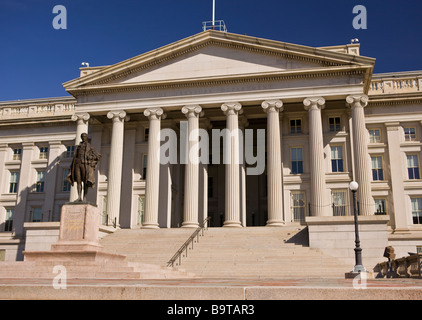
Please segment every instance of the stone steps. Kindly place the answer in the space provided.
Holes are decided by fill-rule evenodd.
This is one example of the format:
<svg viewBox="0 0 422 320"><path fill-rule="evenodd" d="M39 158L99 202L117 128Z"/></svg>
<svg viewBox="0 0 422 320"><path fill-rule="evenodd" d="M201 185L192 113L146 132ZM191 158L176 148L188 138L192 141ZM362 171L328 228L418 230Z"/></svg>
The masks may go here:
<svg viewBox="0 0 422 320"><path fill-rule="evenodd" d="M241 228L210 228L205 231L205 236L199 236L199 243L194 242L193 249L188 249L187 258L183 252L182 263L182 269L201 277L216 278L239 278L244 277L273 278L296 277L344 277L344 273L354 266L345 265L339 260L307 246L307 231L295 226L277 228L263 227ZM192 233L194 229L182 229L165 229L147 230L141 229L121 230L102 239L101 244L110 252L125 254L128 260L149 263L159 264L165 266L168 261Z"/></svg>

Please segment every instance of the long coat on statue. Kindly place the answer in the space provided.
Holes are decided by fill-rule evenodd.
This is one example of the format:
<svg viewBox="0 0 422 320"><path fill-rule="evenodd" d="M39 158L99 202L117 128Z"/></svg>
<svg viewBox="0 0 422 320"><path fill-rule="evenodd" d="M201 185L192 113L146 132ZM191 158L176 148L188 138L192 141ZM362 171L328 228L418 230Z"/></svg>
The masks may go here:
<svg viewBox="0 0 422 320"><path fill-rule="evenodd" d="M86 181L81 181L87 184L88 187L94 188L96 180L95 179L95 171L97 164L101 159L101 155L93 148L91 147L90 143L86 142L86 146L85 153L81 161L85 167L86 177ZM75 168L77 159L81 157L81 149L83 145L82 141L76 148L68 176L66 177L66 181L73 185L74 182L77 182L75 172Z"/></svg>

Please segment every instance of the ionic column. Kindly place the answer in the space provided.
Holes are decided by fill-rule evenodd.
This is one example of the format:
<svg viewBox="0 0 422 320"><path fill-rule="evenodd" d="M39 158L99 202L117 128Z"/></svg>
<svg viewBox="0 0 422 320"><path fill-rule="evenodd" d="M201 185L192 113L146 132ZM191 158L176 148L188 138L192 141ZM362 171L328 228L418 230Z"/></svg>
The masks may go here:
<svg viewBox="0 0 422 320"><path fill-rule="evenodd" d="M107 212L109 220L112 224L116 221L117 226L119 223L120 203L122 175L123 154L124 134L124 123L126 116L126 112L122 110L117 111L110 111L107 115L108 119L112 119L112 127L111 146L109 158L108 182L107 197Z"/></svg>
<svg viewBox="0 0 422 320"><path fill-rule="evenodd" d="M83 133L87 133L88 135L88 122L91 116L87 113L77 113L71 116L72 121L76 121L77 125L76 129L75 146L79 145L81 141L81 134ZM77 186L74 184L71 186L70 197L69 201L71 202L75 201L78 197Z"/></svg>
<svg viewBox="0 0 422 320"><path fill-rule="evenodd" d="M221 107L227 118L227 128L228 132L225 146L229 161L225 166L226 173L225 178L225 191L226 195L225 202L225 220L223 226L226 227L241 227L240 216L240 182L239 177L240 172L239 167L240 158L239 149L239 136L238 117L239 113L242 113L242 107L240 103L224 103Z"/></svg>
<svg viewBox="0 0 422 320"><path fill-rule="evenodd" d="M354 151L354 155L356 175L356 180L359 185L357 192L360 210L360 215L374 215L374 209L373 200L371 194L371 171L370 158L368 151L367 131L365 123L364 107L366 107L368 103L368 96L364 95L353 95L347 97L346 100L352 111L352 115Z"/></svg>
<svg viewBox="0 0 422 320"><path fill-rule="evenodd" d="M283 202L282 171L281 164L282 160L281 153L280 127L279 112L283 110L283 103L279 100L271 100L262 102L262 107L267 114L267 172L268 194L268 217L267 226L284 226L283 211Z"/></svg>
<svg viewBox="0 0 422 320"><path fill-rule="evenodd" d="M158 218L159 196L159 184L160 162L159 158L161 141L160 142L161 119L165 118L163 109L159 108L149 108L144 111L144 115L149 119L148 157L147 162L146 192L145 201L145 212L144 221L141 228L148 228L150 229L159 228Z"/></svg>
<svg viewBox="0 0 422 320"><path fill-rule="evenodd" d="M188 135L187 162L185 168L184 195L184 214L182 227L190 227L197 228L199 224L198 219L198 202L199 180L199 120L202 110L201 106L197 105L192 105L190 106L183 106L182 111L186 116L188 120Z"/></svg>
<svg viewBox="0 0 422 320"><path fill-rule="evenodd" d="M310 212L312 216L323 216L327 215L326 205L330 203L326 201L326 189L325 174L324 157L323 136L321 115L321 111L325 106L325 99L321 97L314 97L310 98L306 98L304 101L305 110L309 111L309 128L310 164L310 171L311 175L310 182L310 187L311 191L310 200L311 207Z"/></svg>

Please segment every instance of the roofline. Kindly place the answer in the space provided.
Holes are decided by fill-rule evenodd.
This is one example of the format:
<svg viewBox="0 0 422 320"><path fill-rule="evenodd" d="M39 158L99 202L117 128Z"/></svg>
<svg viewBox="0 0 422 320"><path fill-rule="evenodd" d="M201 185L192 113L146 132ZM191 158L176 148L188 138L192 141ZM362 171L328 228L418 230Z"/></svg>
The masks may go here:
<svg viewBox="0 0 422 320"><path fill-rule="evenodd" d="M328 60L333 63L344 64L356 64L374 66L376 59L329 51L323 49L294 44L272 40L212 30L208 30L189 37L172 43L162 47L142 54L101 69L88 75L71 80L62 84L67 89L74 89L76 86L93 83L100 80L102 77L114 72L121 74L128 70L129 66L136 64L149 63L155 61L160 58L170 57L178 52L194 47L209 40L223 41L228 43L242 45L247 45L275 51L278 50L284 53L301 56L305 58Z"/></svg>

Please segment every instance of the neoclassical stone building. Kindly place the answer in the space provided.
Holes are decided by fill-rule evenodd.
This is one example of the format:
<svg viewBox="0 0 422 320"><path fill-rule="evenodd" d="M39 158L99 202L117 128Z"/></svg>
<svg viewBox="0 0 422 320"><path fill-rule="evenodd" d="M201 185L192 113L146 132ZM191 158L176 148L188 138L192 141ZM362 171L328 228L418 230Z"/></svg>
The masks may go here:
<svg viewBox="0 0 422 320"><path fill-rule="evenodd" d="M360 184L357 193L360 216L366 221L377 221L385 226L385 243L414 252L422 245L422 182L420 168L422 140L422 71L382 74L373 74L375 59L359 55L359 44L316 48L209 30L110 66L81 68L80 77L63 84L69 97L0 102L0 260L21 259L29 230L43 230L48 243L48 228L57 229L61 206L70 199L75 199L75 191L65 180L80 134L87 131L91 144L103 155L97 171L97 187L89 192L89 200L100 207L103 224L123 228L165 228L196 227L208 216L212 217L211 226L237 227L303 225L336 225L354 213L348 184L355 180ZM198 163L182 156L203 141L198 132L198 128L208 133L209 154ZM163 163L160 148L164 143L177 148L175 161ZM249 174L257 164L245 155L257 156L264 149L265 168L261 174ZM230 129L232 143L224 149L219 137L211 134ZM258 142L258 131L264 132L265 143ZM241 161L214 161L225 156L230 160L239 157ZM166 136L163 132L175 132L176 139ZM317 247L323 245L310 235Z"/></svg>

